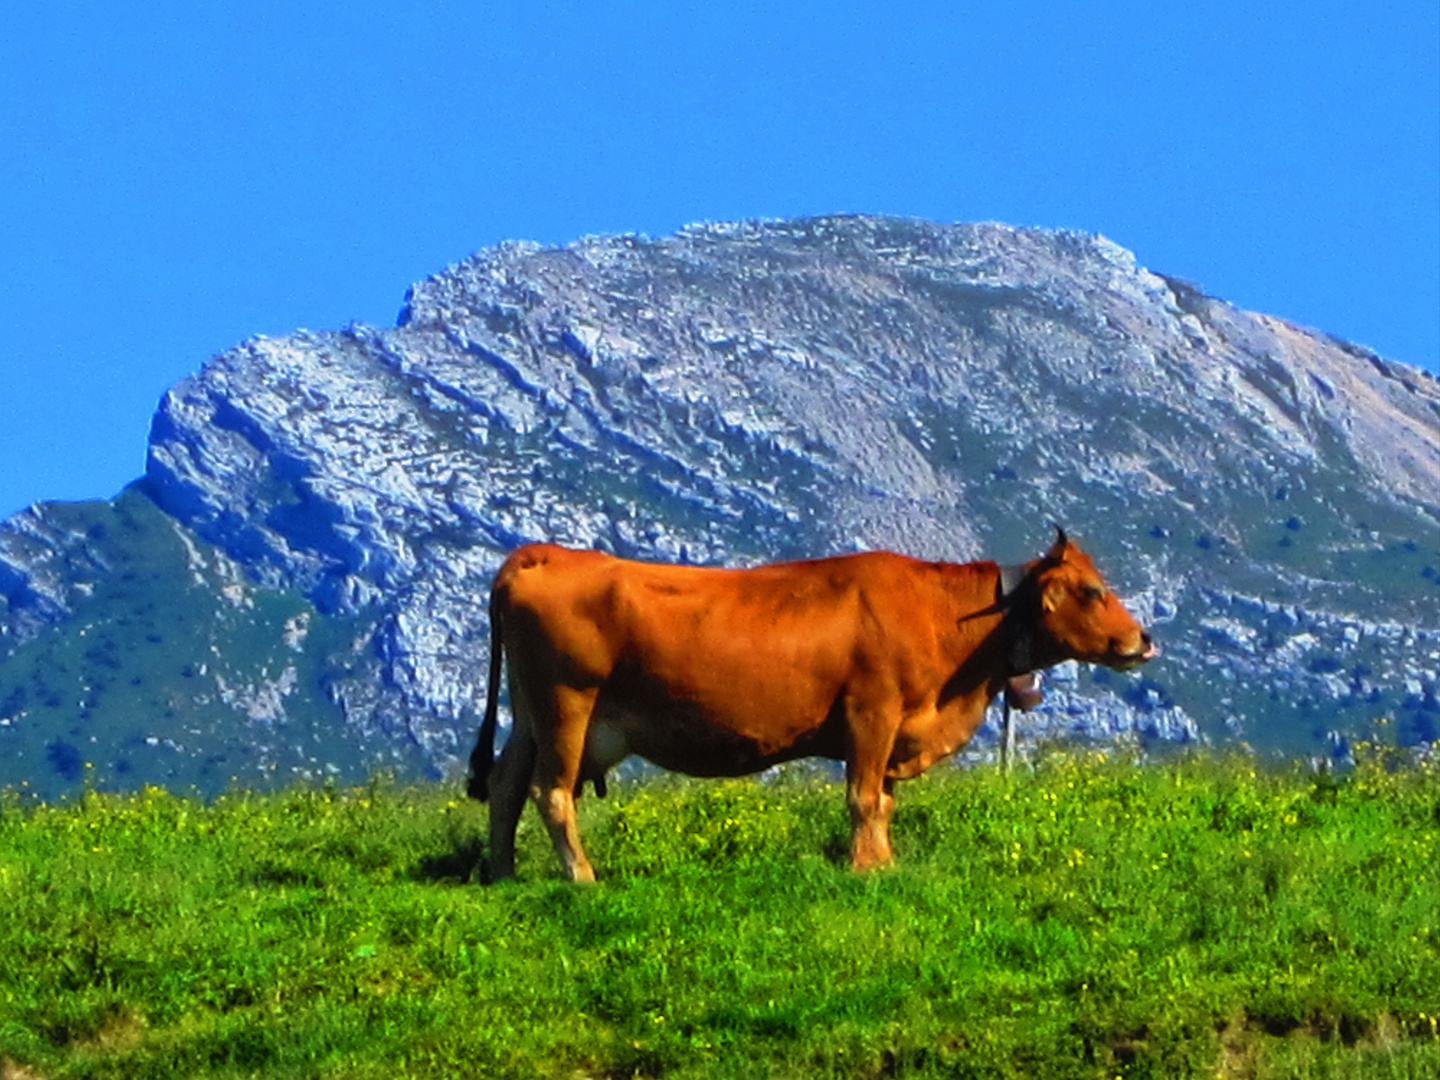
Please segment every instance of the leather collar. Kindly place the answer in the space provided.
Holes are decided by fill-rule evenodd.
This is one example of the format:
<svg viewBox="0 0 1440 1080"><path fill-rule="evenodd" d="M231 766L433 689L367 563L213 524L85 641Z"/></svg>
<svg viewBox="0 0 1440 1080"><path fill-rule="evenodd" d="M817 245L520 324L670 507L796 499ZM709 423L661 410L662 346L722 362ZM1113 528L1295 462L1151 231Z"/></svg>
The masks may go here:
<svg viewBox="0 0 1440 1080"><path fill-rule="evenodd" d="M1001 629L1010 639L1006 657L1010 677L1025 675L1034 670L1033 643L1033 630L1030 624L1036 613L1028 610L1017 610L1023 590L1032 577L1026 564L999 567L997 604L1005 613Z"/></svg>

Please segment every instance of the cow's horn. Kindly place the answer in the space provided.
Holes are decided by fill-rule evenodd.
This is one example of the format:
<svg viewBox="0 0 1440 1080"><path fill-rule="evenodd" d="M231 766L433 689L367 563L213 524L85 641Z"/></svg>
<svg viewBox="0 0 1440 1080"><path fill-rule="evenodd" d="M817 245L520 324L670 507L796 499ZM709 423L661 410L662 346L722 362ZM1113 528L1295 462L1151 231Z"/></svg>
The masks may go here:
<svg viewBox="0 0 1440 1080"><path fill-rule="evenodd" d="M1056 539L1050 550L1046 554L1045 558L1054 563L1059 563L1064 561L1066 550L1070 543L1067 534L1057 523L1054 527L1056 531Z"/></svg>

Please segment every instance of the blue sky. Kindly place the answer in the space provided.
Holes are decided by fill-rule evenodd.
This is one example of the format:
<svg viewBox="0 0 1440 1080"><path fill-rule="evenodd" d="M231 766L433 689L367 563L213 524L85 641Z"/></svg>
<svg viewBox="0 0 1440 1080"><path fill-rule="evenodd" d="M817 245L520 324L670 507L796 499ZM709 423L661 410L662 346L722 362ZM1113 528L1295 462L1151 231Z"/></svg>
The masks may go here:
<svg viewBox="0 0 1440 1080"><path fill-rule="evenodd" d="M1231 302L1320 328L1435 371L1440 328L1440 5L1424 2L965 3L749 2L331 2L50 0L7 10L0 48L0 517L39 499L107 497L142 473L149 418L164 389L246 336L394 321L407 285L478 249L512 237L559 243L599 232L666 234L690 222L855 211L1093 230L1135 251L1144 266L1190 279Z"/></svg>

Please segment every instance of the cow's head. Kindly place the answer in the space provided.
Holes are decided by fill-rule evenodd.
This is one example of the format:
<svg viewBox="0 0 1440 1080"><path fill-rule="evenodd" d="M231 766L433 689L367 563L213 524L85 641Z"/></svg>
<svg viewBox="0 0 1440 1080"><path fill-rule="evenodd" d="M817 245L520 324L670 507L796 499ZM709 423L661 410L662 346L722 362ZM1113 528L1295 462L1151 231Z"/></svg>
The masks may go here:
<svg viewBox="0 0 1440 1080"><path fill-rule="evenodd" d="M1049 552L1033 567L1039 610L1034 646L1045 664L1071 659L1100 664L1119 670L1131 669L1155 657L1159 651L1145 631L1110 590L1087 555L1068 539L1063 530L1057 528L1058 538Z"/></svg>

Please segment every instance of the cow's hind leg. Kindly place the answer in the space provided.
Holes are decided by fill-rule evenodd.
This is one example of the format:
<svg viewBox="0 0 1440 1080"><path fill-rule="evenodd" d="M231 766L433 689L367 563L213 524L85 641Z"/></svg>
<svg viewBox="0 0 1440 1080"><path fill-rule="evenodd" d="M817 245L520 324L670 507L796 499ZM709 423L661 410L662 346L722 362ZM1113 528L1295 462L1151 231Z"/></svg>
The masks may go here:
<svg viewBox="0 0 1440 1080"><path fill-rule="evenodd" d="M532 683L525 662L512 655L509 667L509 683L512 718L511 732L490 777L489 866L491 882L514 876L516 830L532 781L536 757L536 749Z"/></svg>
<svg viewBox="0 0 1440 1080"><path fill-rule="evenodd" d="M536 745L531 727L517 708L515 722L491 780L489 806L489 868L491 881L503 880L514 875L516 829L530 787L536 756Z"/></svg>
<svg viewBox="0 0 1440 1080"><path fill-rule="evenodd" d="M594 882L595 874L581 843L576 818L575 792L579 786L586 736L598 691L594 688L582 690L561 686L556 688L552 699L553 715L536 717L544 729L537 739L537 755L531 793L568 877L575 882Z"/></svg>

